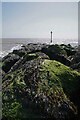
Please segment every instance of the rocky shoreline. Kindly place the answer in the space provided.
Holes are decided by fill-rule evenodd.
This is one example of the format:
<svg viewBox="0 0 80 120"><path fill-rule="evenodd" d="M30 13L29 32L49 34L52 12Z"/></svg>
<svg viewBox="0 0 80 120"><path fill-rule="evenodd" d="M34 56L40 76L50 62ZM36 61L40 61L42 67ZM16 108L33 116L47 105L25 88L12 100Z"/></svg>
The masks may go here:
<svg viewBox="0 0 80 120"><path fill-rule="evenodd" d="M2 120L6 119L11 120L11 119L20 120L28 118L30 118L30 120L34 118L45 118L43 119L51 118L55 120L71 120L71 119L75 120L79 120L80 118L80 66L80 51L76 48L72 47L70 44L66 45L62 44L60 45L54 44L56 45L40 44L41 43L35 44L31 43L29 44L21 46L23 47L19 50L14 50L13 52L2 58L2 62L1 60L0 65L2 68L2 72L1 70L2 76L2 103L3 101L2 109L3 107L2 116L3 116Z"/></svg>

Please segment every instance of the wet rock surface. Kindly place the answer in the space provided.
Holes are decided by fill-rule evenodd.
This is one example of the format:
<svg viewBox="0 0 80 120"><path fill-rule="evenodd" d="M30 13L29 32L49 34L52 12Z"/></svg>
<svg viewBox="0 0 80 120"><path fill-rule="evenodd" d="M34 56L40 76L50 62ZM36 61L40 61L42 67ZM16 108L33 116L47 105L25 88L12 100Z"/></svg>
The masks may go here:
<svg viewBox="0 0 80 120"><path fill-rule="evenodd" d="M80 111L79 112L80 106L80 98L79 94L80 88L80 73L71 69L72 68L68 67L71 63L71 61L68 56L74 57L73 56L78 53L74 52L69 53L64 48L74 51L72 47L69 45L64 47L64 45L56 45L36 44L27 44L29 45L24 45L21 50L16 50L11 53L3 58L2 68L3 70L2 88L2 92L3 106L2 104L3 110L3 118L10 120L12 119L19 120L30 118L30 119L37 118L37 119L41 118L48 119L46 118L51 118L55 120L71 120L71 119L75 120L79 120L80 116L79 117Z"/></svg>

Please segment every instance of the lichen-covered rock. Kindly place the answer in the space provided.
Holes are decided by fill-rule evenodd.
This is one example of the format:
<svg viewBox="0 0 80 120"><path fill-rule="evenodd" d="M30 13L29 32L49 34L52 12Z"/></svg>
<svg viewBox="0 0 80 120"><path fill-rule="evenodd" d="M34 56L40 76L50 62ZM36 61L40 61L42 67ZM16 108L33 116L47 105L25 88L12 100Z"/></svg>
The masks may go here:
<svg viewBox="0 0 80 120"><path fill-rule="evenodd" d="M11 68L9 72L13 71L20 67L21 66L27 61L28 61L39 58L44 59L49 59L49 57L45 54L41 52L35 52L37 53L26 54L17 61Z"/></svg>
<svg viewBox="0 0 80 120"><path fill-rule="evenodd" d="M20 120L25 118L27 119L28 118L32 119L33 118L52 118L55 120L69 120L74 119L72 120L77 120L78 109L77 108L78 104L76 103L76 99L75 97L73 101L74 94L80 101L80 97L77 93L79 92L80 88L80 73L77 72L72 70L68 67L54 60L45 59L45 56L44 59L42 57L38 57L34 59L30 59L29 61L25 60L23 61L25 62L21 63L19 67L5 75L5 76L3 79L3 87L2 85L3 93L3 118L10 120L14 118L16 120ZM40 55L42 53L37 53L38 56L38 54Z"/></svg>
<svg viewBox="0 0 80 120"><path fill-rule="evenodd" d="M79 120L80 118L80 92L79 94L80 88L80 74L76 71L74 71L70 68L76 69L80 66L79 61L79 52L75 52L75 50L72 46L68 45L57 45L37 44L31 44L30 42L30 44L22 46L23 47L19 50L15 50L11 53L4 57L0 63L0 67L4 70L0 71L1 72L2 72L2 90L3 106L2 104L3 110L3 119L5 119L12 120L10 119L20 120L30 118L30 120L34 118L52 118L55 120L71 120L71 119L75 120ZM70 65L73 59L74 62L75 60L73 67L71 64L71 67L72 68L66 67Z"/></svg>

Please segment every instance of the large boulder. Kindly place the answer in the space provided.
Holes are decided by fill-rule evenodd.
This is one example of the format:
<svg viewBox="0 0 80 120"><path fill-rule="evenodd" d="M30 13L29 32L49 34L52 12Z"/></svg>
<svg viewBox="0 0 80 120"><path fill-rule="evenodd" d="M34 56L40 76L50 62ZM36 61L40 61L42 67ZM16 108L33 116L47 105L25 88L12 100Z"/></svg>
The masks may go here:
<svg viewBox="0 0 80 120"><path fill-rule="evenodd" d="M73 119L74 120L79 120L77 119L78 111L78 106L76 98L79 100L80 100L80 96L76 93L78 93L80 89L80 74L77 72L72 70L68 67L54 60L49 60L44 58L38 57L37 58L28 60L29 61L24 61L21 65L14 70L7 74L5 76L3 79L3 84L2 88L3 90L2 94L3 103L2 108L3 106L3 118L10 120L12 119L19 120L30 118L30 119L37 118L52 118L55 120L69 120ZM38 53L36 54L40 54L42 53ZM76 97L73 96L76 95Z"/></svg>
<svg viewBox="0 0 80 120"><path fill-rule="evenodd" d="M75 64L74 64L70 66L71 68L80 72L80 62Z"/></svg>
<svg viewBox="0 0 80 120"><path fill-rule="evenodd" d="M67 56L70 56L75 55L76 51L76 48L71 46L70 44L66 45L64 44L59 45L62 47L60 48L62 48L67 52Z"/></svg>
<svg viewBox="0 0 80 120"><path fill-rule="evenodd" d="M21 48L20 50L13 50L13 54L15 54L21 57L25 55L26 53L26 51L25 50Z"/></svg>
<svg viewBox="0 0 80 120"><path fill-rule="evenodd" d="M2 63L3 61L2 65L2 69L6 74L14 64L18 61L20 57L17 55L11 53L9 54L2 59Z"/></svg>
<svg viewBox="0 0 80 120"><path fill-rule="evenodd" d="M80 71L80 51L79 48L75 55L72 56L71 65L70 67L73 69L78 70L76 71Z"/></svg>
<svg viewBox="0 0 80 120"><path fill-rule="evenodd" d="M78 51L73 57L72 64L79 63L80 61L80 51Z"/></svg>
<svg viewBox="0 0 80 120"><path fill-rule="evenodd" d="M42 49L42 53L43 52L49 56L51 60L56 60L68 66L70 66L71 63L67 56L67 53L62 46L55 44L56 45L51 45L47 47L43 47Z"/></svg>

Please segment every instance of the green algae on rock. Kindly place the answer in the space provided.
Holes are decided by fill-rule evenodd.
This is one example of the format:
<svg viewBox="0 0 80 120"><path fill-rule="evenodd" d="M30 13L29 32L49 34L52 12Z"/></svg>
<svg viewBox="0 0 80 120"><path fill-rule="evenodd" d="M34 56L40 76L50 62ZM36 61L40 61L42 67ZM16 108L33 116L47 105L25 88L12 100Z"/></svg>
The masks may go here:
<svg viewBox="0 0 80 120"><path fill-rule="evenodd" d="M12 71L5 75L3 79L3 118L7 118L9 120L13 118L16 120L20 120L26 118L53 118L56 120L68 120L73 119L75 120L77 115L77 106L78 105L73 102L77 100L73 100L73 95L76 94L78 99L80 100L80 98L77 94L80 88L80 73L77 72L62 64L61 63L54 60L43 59L40 57L33 59L32 60L23 62L20 66L15 69L15 71ZM32 56L32 55L33 54L29 55Z"/></svg>

